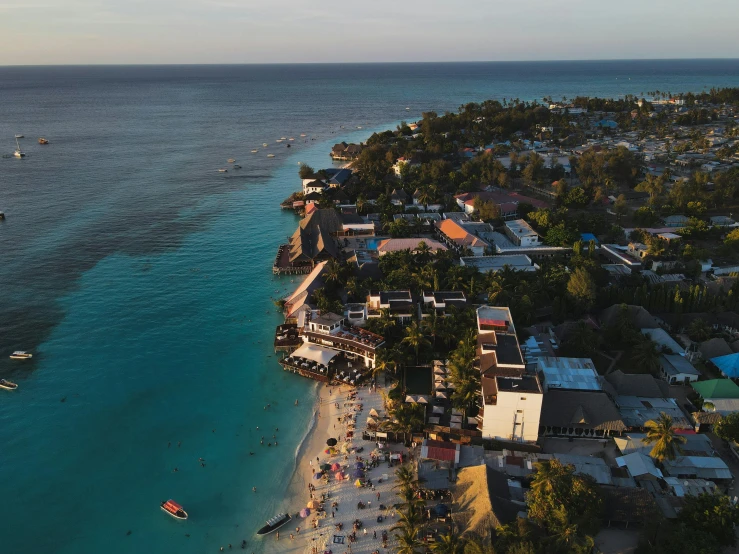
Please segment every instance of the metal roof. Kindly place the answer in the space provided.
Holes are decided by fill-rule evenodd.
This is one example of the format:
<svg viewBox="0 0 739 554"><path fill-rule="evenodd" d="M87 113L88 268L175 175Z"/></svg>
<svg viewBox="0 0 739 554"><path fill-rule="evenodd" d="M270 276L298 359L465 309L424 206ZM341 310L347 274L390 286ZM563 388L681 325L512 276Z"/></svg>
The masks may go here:
<svg viewBox="0 0 739 554"><path fill-rule="evenodd" d="M537 369L544 375L544 384L546 389L553 388L561 389L588 390L598 391L602 389L595 366L590 358L574 358L552 357L539 357Z"/></svg>

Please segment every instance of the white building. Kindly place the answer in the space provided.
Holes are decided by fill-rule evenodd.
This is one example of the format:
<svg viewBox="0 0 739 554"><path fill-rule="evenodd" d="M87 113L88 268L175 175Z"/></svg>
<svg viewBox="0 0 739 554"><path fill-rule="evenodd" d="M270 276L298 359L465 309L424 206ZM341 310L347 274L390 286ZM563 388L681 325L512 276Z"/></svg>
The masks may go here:
<svg viewBox="0 0 739 554"><path fill-rule="evenodd" d="M298 323L303 341L307 344L317 345L322 348L343 352L346 358L360 360L368 367L374 367L377 350L383 347L384 343L383 337L369 331L353 327L348 323L344 317L333 313L326 313L319 315L308 313Z"/></svg>
<svg viewBox="0 0 739 554"><path fill-rule="evenodd" d="M509 308L484 306L477 309L478 343L478 354L481 373L482 394L482 407L478 417L479 426L483 437L522 442L535 442L538 436L540 415L543 399L543 392L538 376L525 374L525 364L516 335Z"/></svg>
<svg viewBox="0 0 739 554"><path fill-rule="evenodd" d="M526 221L522 219L510 221L505 222L505 233L516 246L536 246L540 244L540 237Z"/></svg>
<svg viewBox="0 0 739 554"><path fill-rule="evenodd" d="M538 439L540 417L543 400L543 392L536 376L523 375L519 377L504 377L500 376L490 377L482 376L482 395L483 399L482 416L482 437L523 442L534 442Z"/></svg>

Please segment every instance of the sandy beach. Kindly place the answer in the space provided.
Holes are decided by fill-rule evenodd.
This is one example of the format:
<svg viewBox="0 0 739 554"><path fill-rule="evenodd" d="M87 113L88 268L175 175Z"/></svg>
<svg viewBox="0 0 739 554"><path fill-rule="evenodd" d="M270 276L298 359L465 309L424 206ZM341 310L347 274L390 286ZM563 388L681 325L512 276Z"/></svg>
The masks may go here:
<svg viewBox="0 0 739 554"><path fill-rule="evenodd" d="M378 447L375 442L363 440L361 435L372 408L384 416L383 403L380 386L371 392L367 386L357 390L349 386L335 387L323 385L318 389L319 397L316 401L316 421L299 454L295 471L289 489L289 498L285 507L294 519L280 530L279 539L276 532L264 538L266 552L320 553L329 552L333 554L387 552L382 546L382 531L389 535L388 547L393 542L390 530L396 519L392 505L397 502L394 486L396 465L390 468L384 459L377 466L365 471L365 478L372 482L373 487L357 487L353 476L358 460L368 464L372 453ZM341 464L347 479L336 480L336 471L330 471L328 480L313 478L320 464ZM325 513L318 516L315 509L311 509L308 517L295 516L311 502L310 484L314 486L313 498L320 503L323 495L329 496L324 504ZM326 454L328 438L340 439L333 454ZM349 542L355 520L362 521L362 526L356 533L356 542ZM401 445L389 445L389 452L406 454L407 450ZM347 440L347 433L352 429L351 420L357 425L353 438ZM365 504L365 508L358 508L359 501ZM340 531L335 527L339 524L344 525ZM355 399L349 397L356 390ZM381 504L388 508L382 511ZM363 449L358 453L353 450Z"/></svg>

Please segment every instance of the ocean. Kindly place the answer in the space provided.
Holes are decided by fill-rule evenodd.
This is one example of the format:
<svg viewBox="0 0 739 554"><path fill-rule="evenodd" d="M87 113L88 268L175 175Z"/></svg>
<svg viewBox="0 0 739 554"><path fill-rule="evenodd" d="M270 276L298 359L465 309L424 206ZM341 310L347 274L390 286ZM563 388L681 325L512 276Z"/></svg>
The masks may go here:
<svg viewBox="0 0 739 554"><path fill-rule="evenodd" d="M18 391L0 391L0 474L3 478L0 512L0 552L31 553L217 552L219 547L248 541L247 552L263 551L253 531L282 507L297 450L311 422L316 385L279 369L272 348L274 327L282 321L272 302L297 286L298 277L275 278L270 271L276 249L295 228L298 218L279 209L279 202L299 187L298 161L320 168L331 165L328 153L334 142L365 140L370 134L419 117L422 111L452 111L465 102L489 99L624 95L658 90L675 92L739 85L739 61L733 60L324 65L57 67L0 67L0 208L8 218L0 223L0 376L19 383ZM191 517L179 523L156 508L167 497L181 502ZM10 361L7 354L17 349L34 351L30 362ZM23 160L12 158L15 133L23 133ZM232 157L243 168L220 174ZM291 149L276 139L294 137ZM51 141L46 147L35 142L42 135Z"/></svg>

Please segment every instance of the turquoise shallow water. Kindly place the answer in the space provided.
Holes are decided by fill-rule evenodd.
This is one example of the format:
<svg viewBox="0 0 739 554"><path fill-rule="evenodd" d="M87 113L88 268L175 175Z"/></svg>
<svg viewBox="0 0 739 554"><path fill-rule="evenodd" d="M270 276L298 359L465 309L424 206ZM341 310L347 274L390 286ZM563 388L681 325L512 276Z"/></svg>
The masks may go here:
<svg viewBox="0 0 739 554"><path fill-rule="evenodd" d="M18 381L20 390L0 395L0 472L5 478L0 505L0 552L217 552L219 546L249 540L249 551L260 552L252 532L281 507L298 446L310 423L313 384L279 370L271 347L274 326L281 321L271 301L298 284L289 278L273 278L270 268L277 247L294 229L298 219L280 210L277 203L298 187L297 161L327 166L329 146L340 139L356 141L427 109L453 109L464 101L496 97L588 94L615 95L651 90L700 90L705 86L739 85L737 61L521 64L416 64L388 66L267 66L211 68L0 68L0 141L24 131L26 160L0 159L0 207L9 217L0 227L0 375ZM170 496L183 504L192 517L183 524L165 516L156 505ZM29 363L10 363L6 354L17 348L33 349L36 357ZM298 138L302 131L316 138L287 149L273 142L282 136ZM244 168L223 176L214 171L233 155ZM265 141L278 158L249 154ZM262 433L268 442L277 426L279 447L260 447ZM52 141L46 149L33 141L44 134Z"/></svg>

